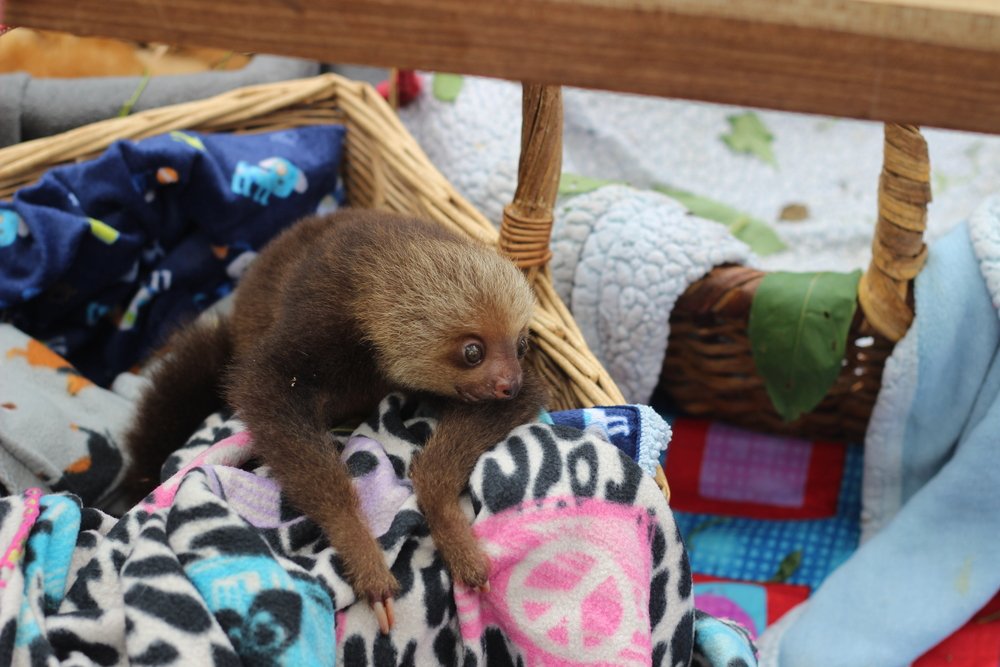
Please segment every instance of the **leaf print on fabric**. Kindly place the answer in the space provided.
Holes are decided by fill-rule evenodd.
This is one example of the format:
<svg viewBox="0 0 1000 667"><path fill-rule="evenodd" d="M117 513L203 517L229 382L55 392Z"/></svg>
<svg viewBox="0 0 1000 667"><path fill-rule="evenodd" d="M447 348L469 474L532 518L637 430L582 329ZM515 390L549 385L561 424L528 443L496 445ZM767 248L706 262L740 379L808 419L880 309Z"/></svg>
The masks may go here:
<svg viewBox="0 0 1000 667"><path fill-rule="evenodd" d="M432 92L435 98L441 101L450 103L456 100L464 84L464 80L461 75L446 73L434 73L432 81Z"/></svg>
<svg viewBox="0 0 1000 667"><path fill-rule="evenodd" d="M756 113L749 111L741 114L728 116L727 119L730 125L730 132L721 136L722 140L733 152L752 155L771 165L776 166L776 161L772 148L774 137Z"/></svg>

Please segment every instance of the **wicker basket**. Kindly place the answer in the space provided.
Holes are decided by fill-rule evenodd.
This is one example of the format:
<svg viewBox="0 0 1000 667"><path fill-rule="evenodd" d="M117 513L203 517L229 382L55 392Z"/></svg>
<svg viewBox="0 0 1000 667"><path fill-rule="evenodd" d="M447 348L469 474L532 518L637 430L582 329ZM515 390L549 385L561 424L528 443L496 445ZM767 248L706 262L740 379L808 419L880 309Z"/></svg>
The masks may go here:
<svg viewBox="0 0 1000 667"><path fill-rule="evenodd" d="M14 191L37 180L44 172L54 166L95 157L116 139L139 139L174 130L186 129L208 132L244 132L267 131L312 124L343 123L348 128L343 172L350 202L355 206L384 208L425 217L490 243L499 243L529 275L539 302L531 328L539 353L532 356L551 389L553 409L624 403L623 395L588 348L574 320L553 289L547 263L552 210L560 173L562 108L559 88L525 85L524 101L526 112L522 141L521 182L514 202L508 206L500 236L493 225L460 196L430 162L385 101L368 85L329 74L314 78L243 88L209 99L150 110L127 117L98 122L57 135L0 150L0 198L10 197ZM657 483L668 493L661 469Z"/></svg>
<svg viewBox="0 0 1000 667"><path fill-rule="evenodd" d="M872 260L859 285L859 308L850 330L842 371L826 397L813 411L792 422L784 422L773 407L755 367L747 333L751 301L764 273L743 267L719 267L689 288L678 302L671 316L671 331L660 383L684 411L691 414L719 418L748 428L824 439L862 441L880 385L883 366L895 342L905 333L913 317L912 282L927 258L923 237L930 194L930 170L926 144L917 127L886 124L883 168L879 184L879 212L874 239Z"/></svg>

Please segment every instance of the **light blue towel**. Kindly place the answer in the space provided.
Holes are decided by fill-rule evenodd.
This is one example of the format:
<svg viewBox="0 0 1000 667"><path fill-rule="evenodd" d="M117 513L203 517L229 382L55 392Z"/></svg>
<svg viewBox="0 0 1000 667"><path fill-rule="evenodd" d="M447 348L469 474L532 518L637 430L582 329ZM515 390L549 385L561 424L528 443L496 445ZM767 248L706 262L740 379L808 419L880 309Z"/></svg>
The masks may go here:
<svg viewBox="0 0 1000 667"><path fill-rule="evenodd" d="M1000 296L1000 198L992 198L981 207L967 225L961 224L932 246L926 266L916 281L916 321L887 364L883 385L866 439L863 521L867 540L808 600L760 638L762 663L791 667L819 665L856 667L908 665L962 625L1000 589L1000 320L996 314Z"/></svg>

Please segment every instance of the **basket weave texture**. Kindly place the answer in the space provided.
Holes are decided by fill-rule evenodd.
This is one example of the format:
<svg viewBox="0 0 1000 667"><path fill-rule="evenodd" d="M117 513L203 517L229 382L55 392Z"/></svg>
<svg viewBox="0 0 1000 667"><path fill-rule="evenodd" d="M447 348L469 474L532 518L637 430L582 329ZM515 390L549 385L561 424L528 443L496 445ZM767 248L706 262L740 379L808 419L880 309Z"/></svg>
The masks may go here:
<svg viewBox="0 0 1000 667"><path fill-rule="evenodd" d="M117 139L136 140L175 130L240 133L270 131L314 124L343 123L347 128L343 178L352 206L387 209L426 218L495 246L500 243L500 234L490 222L452 188L445 178L437 171L385 101L370 85L327 73L319 77L241 88L212 98L160 108L84 126L55 136L31 141L0 150L0 198L8 198L18 189L34 182L52 167L96 157ZM537 351L531 358L549 385L551 410L625 403L621 392L587 346L573 318L554 291L547 263L552 206L558 181L558 160L537 175L532 172L532 151L552 153L551 139L560 135L562 118L560 89L525 85L525 108L545 103L545 114L524 137L523 184L510 208L516 217L503 221L504 248L525 270L539 300L531 328ZM666 480L659 469L658 482L667 494Z"/></svg>
<svg viewBox="0 0 1000 667"><path fill-rule="evenodd" d="M862 441L880 387L883 367L896 341L904 335L913 318L912 282L925 261L927 251L923 238L930 195L930 168L926 144L917 126L886 124L883 167L879 182L878 213L870 266L859 283L859 308L851 325L841 372L824 400L811 412L792 422L784 422L775 410L755 366L747 332L752 298L765 273L744 267L720 267L690 287L678 301L671 315L668 349L660 381L685 413L722 419L746 427L769 432L835 440Z"/></svg>
<svg viewBox="0 0 1000 667"><path fill-rule="evenodd" d="M126 117L98 122L62 134L16 145L0 151L0 198L10 197L14 191L37 180L46 170L58 165L95 157L116 139L135 140L174 130L184 129L208 132L260 132L312 124L343 123L347 128L344 176L349 199L353 206L388 209L432 219L443 225L495 245L500 237L493 225L453 189L431 163L383 99L371 86L332 74L313 78L244 88L209 99L151 110ZM553 409L624 402L620 391L589 350L571 316L555 294L548 271L543 267L529 271L540 304L531 329L545 359L542 367L553 393Z"/></svg>

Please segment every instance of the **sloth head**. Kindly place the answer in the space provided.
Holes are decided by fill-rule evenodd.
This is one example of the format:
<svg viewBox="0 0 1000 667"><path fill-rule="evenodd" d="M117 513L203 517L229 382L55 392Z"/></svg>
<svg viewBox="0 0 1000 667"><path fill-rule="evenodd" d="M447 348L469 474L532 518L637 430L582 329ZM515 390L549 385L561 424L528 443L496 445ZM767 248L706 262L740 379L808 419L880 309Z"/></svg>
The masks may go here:
<svg viewBox="0 0 1000 667"><path fill-rule="evenodd" d="M436 240L423 243L418 252L406 256L406 269L391 276L375 296L367 295L365 299L378 305L366 311L368 337L374 345L383 371L390 380L404 388L428 392L469 402L515 398L522 384L522 362L529 349L528 327L535 304L534 294L523 274L513 263L492 248L476 243Z"/></svg>

